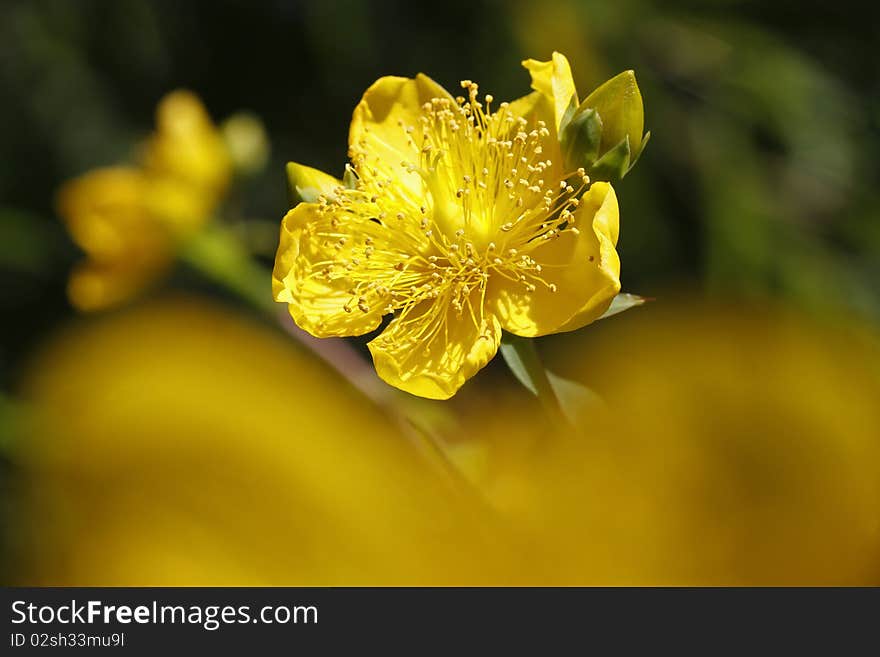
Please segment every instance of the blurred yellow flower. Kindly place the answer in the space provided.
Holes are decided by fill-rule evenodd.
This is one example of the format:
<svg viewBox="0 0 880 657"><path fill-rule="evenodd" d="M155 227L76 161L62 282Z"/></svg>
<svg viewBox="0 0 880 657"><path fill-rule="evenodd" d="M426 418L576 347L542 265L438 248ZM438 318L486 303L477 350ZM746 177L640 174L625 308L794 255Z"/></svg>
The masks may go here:
<svg viewBox="0 0 880 657"><path fill-rule="evenodd" d="M191 234L209 219L228 184L231 171L230 158L225 145L198 98L187 91L176 91L165 97L158 106L156 131L145 144L141 167L122 166L92 171L64 185L58 195L58 210L74 241L85 251L87 258L72 274L68 286L70 301L80 310L97 310L123 302L145 287L170 265L177 242Z"/></svg>
<svg viewBox="0 0 880 657"><path fill-rule="evenodd" d="M544 582L621 585L880 585L880 362L880 343L875 335L854 323L822 326L809 317L756 306L699 306L691 300L667 301L617 323L613 332L594 331L587 342L567 345L554 361L569 377L592 384L604 398L585 407L579 428L564 436L536 421L526 409L501 409L479 430L486 452L469 458L475 481L498 511L534 542L533 561L545 564Z"/></svg>
<svg viewBox="0 0 880 657"><path fill-rule="evenodd" d="M178 90L169 94L159 102L156 115L156 131L147 142L144 151L144 168L150 173L161 179L169 179L188 187L192 194L211 208L228 186L232 170L232 165L228 147L199 99L193 93ZM205 215L188 217L189 221L196 224L206 219Z"/></svg>
<svg viewBox="0 0 880 657"><path fill-rule="evenodd" d="M395 584L487 582L498 578L498 568L489 563L491 519L454 490L391 421L336 374L281 333L193 297L145 302L119 313L86 320L45 348L32 364L22 390L34 413L30 431L14 456L23 480L18 532L24 552L16 570L20 583L88 585L262 585Z"/></svg>
<svg viewBox="0 0 880 657"><path fill-rule="evenodd" d="M789 318L758 308L696 308L693 302L645 311L636 321L621 320L611 335L593 331L587 344L563 351L567 374L599 383L608 403L585 408L590 421L566 434L497 388L469 400L478 409L460 429L454 459L468 471L474 491L453 487L397 428L336 375L275 331L193 298L149 303L81 324L46 347L30 365L21 391L31 413L26 435L13 443L15 536L20 552L12 569L21 585L432 585L454 584L585 585L880 584L880 348L876 338L848 328L818 328L802 317Z"/></svg>
<svg viewBox="0 0 880 657"><path fill-rule="evenodd" d="M352 162L345 183L307 167L289 166L293 188L303 200L284 217L273 279L275 300L287 303L298 326L318 337L362 335L378 328L386 314L395 318L369 345L378 374L390 384L414 394L439 400L450 397L497 353L502 329L529 338L582 327L602 315L619 289L618 208L615 192L606 182L591 185L583 170L564 169L554 115L545 111L550 99L529 97L492 109L493 97L479 98L477 84L462 81L467 97L455 98L425 75L414 78L383 77L370 87L354 111L348 143ZM532 71L535 87L544 89L545 71Z"/></svg>

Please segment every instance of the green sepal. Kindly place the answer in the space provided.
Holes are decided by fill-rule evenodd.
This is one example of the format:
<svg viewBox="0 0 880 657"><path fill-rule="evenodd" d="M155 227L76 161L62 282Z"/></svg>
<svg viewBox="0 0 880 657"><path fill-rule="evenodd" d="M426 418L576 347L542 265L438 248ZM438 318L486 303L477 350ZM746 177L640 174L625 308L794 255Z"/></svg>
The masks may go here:
<svg viewBox="0 0 880 657"><path fill-rule="evenodd" d="M286 171L288 183L288 195L291 208L302 202L316 202L321 195L331 196L338 187L343 186L343 182L319 170L293 162L287 162Z"/></svg>
<svg viewBox="0 0 880 657"><path fill-rule="evenodd" d="M598 394L581 383L558 375L548 370L547 377L555 393L564 416L573 427L586 426L595 412L606 405Z"/></svg>
<svg viewBox="0 0 880 657"><path fill-rule="evenodd" d="M634 307L639 306L650 300L649 298L627 293L619 293L613 299L609 307L598 319L604 319L615 315Z"/></svg>
<svg viewBox="0 0 880 657"><path fill-rule="evenodd" d="M589 169L598 158L603 126L601 118L596 110L588 108L577 112L566 124L561 131L560 143L566 168L571 171L581 167Z"/></svg>
<svg viewBox="0 0 880 657"><path fill-rule="evenodd" d="M632 156L630 164L627 173L633 168L640 158L645 149L645 148L649 141L651 136L651 132L647 131L644 135L641 142L640 147L636 153Z"/></svg>
<svg viewBox="0 0 880 657"><path fill-rule="evenodd" d="M353 168L350 164L346 164L346 166L342 182L346 189L356 189L358 180L357 176Z"/></svg>
<svg viewBox="0 0 880 657"><path fill-rule="evenodd" d="M629 137L625 136L623 140L602 155L593 165L589 170L590 178L594 181L604 181L613 182L622 179L630 169L630 164L631 154L630 150Z"/></svg>

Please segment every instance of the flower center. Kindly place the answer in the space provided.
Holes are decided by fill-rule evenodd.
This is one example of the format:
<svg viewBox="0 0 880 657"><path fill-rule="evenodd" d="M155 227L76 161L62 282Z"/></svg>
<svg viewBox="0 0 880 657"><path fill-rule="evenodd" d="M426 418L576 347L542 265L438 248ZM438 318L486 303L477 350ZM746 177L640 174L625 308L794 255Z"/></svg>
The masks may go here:
<svg viewBox="0 0 880 657"><path fill-rule="evenodd" d="M402 318L424 302L434 302L438 313L448 306L459 315L469 313L478 326L489 278L497 275L522 286L527 294L541 287L555 293L556 285L532 252L544 242L558 237L565 231L577 232L574 211L589 181L583 169L568 173L550 155L561 161L555 138L542 120L530 120L516 114L508 103L501 103L496 111L491 110L493 99L489 94L480 103L477 85L469 80L461 82L469 97L437 97L423 104L415 126L399 122L407 157L395 165L371 152L366 141L351 146L352 169L356 182L355 189L341 189L319 201L330 223L326 231L314 226L315 236L325 240L325 246L334 240L338 258L327 262L321 273L331 283L344 279L351 297L344 307L345 311L396 313ZM358 222L359 227L339 225L346 221Z"/></svg>

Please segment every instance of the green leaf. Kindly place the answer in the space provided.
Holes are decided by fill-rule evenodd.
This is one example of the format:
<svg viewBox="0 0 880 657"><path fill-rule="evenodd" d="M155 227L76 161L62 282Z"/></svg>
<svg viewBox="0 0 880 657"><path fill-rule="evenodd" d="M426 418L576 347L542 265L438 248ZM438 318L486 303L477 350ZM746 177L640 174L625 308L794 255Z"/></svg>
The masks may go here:
<svg viewBox="0 0 880 657"><path fill-rule="evenodd" d="M502 338L500 349L502 356L510 369L519 382L537 397L551 421L564 425L567 419L562 411L559 400L535 348L535 340L505 333Z"/></svg>
<svg viewBox="0 0 880 657"><path fill-rule="evenodd" d="M547 376L559 402L563 413L570 423L576 426L587 421L593 409L603 404L602 398L589 388L580 383L560 376L548 370Z"/></svg>
<svg viewBox="0 0 880 657"><path fill-rule="evenodd" d="M612 301L608 309L599 319L604 319L620 313L632 308L643 304L650 299L637 295L626 293L619 293Z"/></svg>
<svg viewBox="0 0 880 657"><path fill-rule="evenodd" d="M536 379L535 372L539 369L543 372L543 368L535 353L531 350L524 350L520 348L520 342L526 339L506 334L499 345L502 356L511 371L520 383L536 396L539 396L539 383Z"/></svg>
<svg viewBox="0 0 880 657"><path fill-rule="evenodd" d="M288 192L291 208L301 202L315 202L322 195L332 195L338 187L343 186L343 182L319 170L289 161L286 167L288 182Z"/></svg>

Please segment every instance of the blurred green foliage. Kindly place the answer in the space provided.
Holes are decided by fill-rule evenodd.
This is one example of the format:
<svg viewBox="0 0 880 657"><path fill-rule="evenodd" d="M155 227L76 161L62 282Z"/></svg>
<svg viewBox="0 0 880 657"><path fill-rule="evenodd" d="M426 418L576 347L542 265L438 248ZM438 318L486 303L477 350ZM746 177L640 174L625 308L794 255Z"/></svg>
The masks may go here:
<svg viewBox="0 0 880 657"><path fill-rule="evenodd" d="M67 272L78 256L54 214L53 193L62 181L93 167L124 160L150 128L156 101L169 90L183 86L200 94L216 119L245 108L264 119L272 144L270 164L235 201L242 220L279 220L286 208L284 162L294 159L342 175L350 113L365 88L380 75L425 72L450 88L461 78L474 79L498 98L513 98L528 91L528 75L518 65L525 56L546 59L554 49L568 54L579 89L585 92L623 69L635 69L645 100L646 126L654 135L636 170L618 185L622 216L621 252L625 290L658 297L675 289L708 296L778 297L819 313L854 313L876 321L880 315L880 129L880 80L873 25L853 3L819 4L747 1L553 0L543 3L460 0L431 5L407 2L282 2L134 0L69 2L36 0L4 2L0 10L0 150L0 312L3 316L0 369L4 387L13 382L19 357L71 312L63 295ZM179 276L171 285L191 286L192 280Z"/></svg>

